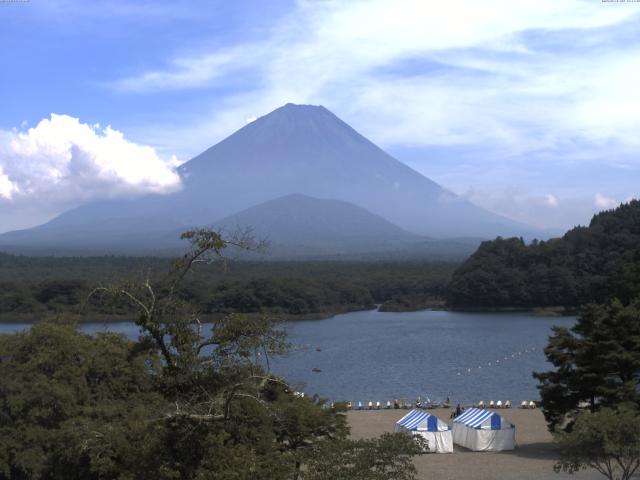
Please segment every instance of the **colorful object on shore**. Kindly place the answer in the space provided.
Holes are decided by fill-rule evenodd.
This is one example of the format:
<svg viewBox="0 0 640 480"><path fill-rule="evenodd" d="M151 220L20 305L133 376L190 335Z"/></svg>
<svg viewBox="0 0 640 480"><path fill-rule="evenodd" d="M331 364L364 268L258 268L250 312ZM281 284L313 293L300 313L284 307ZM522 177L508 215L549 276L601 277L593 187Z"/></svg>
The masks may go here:
<svg viewBox="0 0 640 480"><path fill-rule="evenodd" d="M395 429L396 432L409 432L415 435L419 435L427 441L428 445L428 451L435 453L453 453L453 441L451 427L437 417L424 411L414 409L396 422Z"/></svg>
<svg viewBox="0 0 640 480"><path fill-rule="evenodd" d="M492 451L513 450L515 447L515 426L506 421L497 413L477 408L470 408L454 419L453 430L453 439L454 443L474 451Z"/></svg>
<svg viewBox="0 0 640 480"><path fill-rule="evenodd" d="M510 400L505 400L505 403L501 400L496 401L492 400L488 403L488 408L492 409L511 408L511 404ZM483 409L485 408L485 404L483 400L480 400L476 408ZM520 408L529 408L527 401L523 401Z"/></svg>

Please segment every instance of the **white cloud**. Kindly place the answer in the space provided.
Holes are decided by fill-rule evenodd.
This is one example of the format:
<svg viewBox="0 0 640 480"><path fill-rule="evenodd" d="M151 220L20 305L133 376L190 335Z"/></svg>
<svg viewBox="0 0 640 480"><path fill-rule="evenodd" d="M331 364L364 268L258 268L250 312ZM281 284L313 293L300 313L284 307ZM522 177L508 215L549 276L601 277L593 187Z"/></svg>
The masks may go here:
<svg viewBox="0 0 640 480"><path fill-rule="evenodd" d="M4 197L6 199L11 199L13 194L17 189L16 185L10 180L8 176L4 174L2 167L0 165L0 198Z"/></svg>
<svg viewBox="0 0 640 480"><path fill-rule="evenodd" d="M568 48L535 49L522 36L528 32L544 32L543 37L551 37L556 32L572 32L570 39L597 41L604 34L595 30L610 27L640 16L640 10L581 0L539 0L531 2L459 0L450 2L416 0L340 2L299 1L296 9L275 26L270 35L261 42L190 53L169 60L169 66L115 81L114 88L138 91L190 88L237 83L238 71L250 69L259 80L249 89L228 97L211 108L210 121L186 124L180 135L186 145L201 145L196 139L207 133L207 143L231 133L256 111L267 112L287 102L325 104L380 144L450 145L498 142L512 154L552 147L567 137L603 142L614 139L626 144L638 142L636 133L640 118L640 97L629 89L611 88L611 85L633 85L640 79L639 48L613 46L606 56L595 48L593 56ZM426 71L404 71L403 61L413 68L425 65Z"/></svg>
<svg viewBox="0 0 640 480"><path fill-rule="evenodd" d="M557 198L552 194L546 194L545 197L546 202L548 206L555 208L559 207L559 202Z"/></svg>
<svg viewBox="0 0 640 480"><path fill-rule="evenodd" d="M174 170L178 163L175 157L165 160L159 157L153 148L128 141L122 133L108 126L104 129L81 123L78 119L69 116L52 114L50 119L43 119L37 126L26 131L0 131L0 207L16 210L32 208L34 204L47 205L47 210L54 213L86 201L120 195L133 195L151 192L161 193L173 191L180 188L180 179Z"/></svg>
<svg viewBox="0 0 640 480"><path fill-rule="evenodd" d="M620 202L613 198L608 197L600 193L596 193L594 197L594 204L597 208L602 209L611 209L617 207Z"/></svg>
<svg viewBox="0 0 640 480"><path fill-rule="evenodd" d="M167 90L179 88L193 88L208 85L217 78L221 76L230 68L239 68L239 58L247 59L243 51L242 56L237 52L231 50L226 52L216 53L195 58L177 58L172 61L173 69L166 71L150 71L138 76L124 78L115 82L113 86L118 90L136 92L147 92L161 90Z"/></svg>
<svg viewBox="0 0 640 480"><path fill-rule="evenodd" d="M544 229L553 229L557 235L577 225L588 225L592 216L602 210L616 207L619 203L611 198L605 197L600 194L589 196L576 192L560 197L550 194L540 195L521 186L512 186L500 188L488 189L472 187L461 194L466 198L478 205L518 221ZM595 197L600 201L594 201Z"/></svg>

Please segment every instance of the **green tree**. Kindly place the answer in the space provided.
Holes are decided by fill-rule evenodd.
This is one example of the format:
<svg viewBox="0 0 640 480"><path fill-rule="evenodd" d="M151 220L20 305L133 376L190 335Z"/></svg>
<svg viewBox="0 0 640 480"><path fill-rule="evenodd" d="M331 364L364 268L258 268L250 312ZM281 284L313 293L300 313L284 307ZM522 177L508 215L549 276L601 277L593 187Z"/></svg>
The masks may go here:
<svg viewBox="0 0 640 480"><path fill-rule="evenodd" d="M418 442L415 437L404 433L393 434L387 433L378 438L357 440L340 440L329 442L322 442L315 445L306 465L306 469L302 477L306 480L414 480L417 472L411 456L422 453L424 445Z"/></svg>
<svg viewBox="0 0 640 480"><path fill-rule="evenodd" d="M126 472L134 476L143 475L149 458L143 454L153 443L153 428L163 422L161 413L169 407L162 395L155 391L154 378L161 366L154 349L144 344L136 344L119 335L102 333L92 336L80 334L73 324L61 321L57 323L47 322L36 324L27 332L0 336L0 479L66 478L70 479L115 478Z"/></svg>
<svg viewBox="0 0 640 480"><path fill-rule="evenodd" d="M362 466L375 459L375 478L413 478L395 475L400 465L411 471L410 456L415 450L413 444L385 441L360 443L347 440L348 429L341 408L326 408L325 402L317 398L297 398L285 380L270 372L270 357L288 350L285 335L270 319L230 314L205 325L201 320L197 309L181 291L181 284L196 263L216 261L226 247L255 248L250 238L238 237L226 239L208 229L184 233L193 248L160 280L147 279L98 288L91 295L125 301L138 312L136 322L142 333L137 342L118 335L104 333L91 336L83 334L70 322L42 322L27 332L0 336L0 467L0 480L11 479L150 479L237 480L298 478L301 472L311 472L319 449L325 449L327 459L336 464L343 458L336 444L351 452L350 461ZM350 463L340 467L347 472L352 468Z"/></svg>
<svg viewBox="0 0 640 480"><path fill-rule="evenodd" d="M640 398L638 387L640 376L640 299L625 306L617 299L603 306L592 304L584 308L576 324L570 329L556 327L545 351L547 358L554 366L555 370L533 374L538 379L544 414L551 430L561 426L568 426L582 404L587 404L592 412L603 406L614 406L629 402L638 404Z"/></svg>
<svg viewBox="0 0 640 480"><path fill-rule="evenodd" d="M604 408L594 414L588 411L580 412L571 431L557 434L561 452L561 459L555 467L556 472L562 471L573 473L586 468L593 468L610 480L629 480L640 467L640 418L636 409L623 407L618 410Z"/></svg>
<svg viewBox="0 0 640 480"><path fill-rule="evenodd" d="M613 210L602 212L593 217L588 227L579 226L567 232L563 237L527 244L517 238L504 239L499 237L495 241L485 242L455 271L447 289L447 302L454 307L515 307L526 308L552 306L562 306L573 310L588 302L602 303L615 296L626 302L637 296L640 283L640 201L633 200Z"/></svg>

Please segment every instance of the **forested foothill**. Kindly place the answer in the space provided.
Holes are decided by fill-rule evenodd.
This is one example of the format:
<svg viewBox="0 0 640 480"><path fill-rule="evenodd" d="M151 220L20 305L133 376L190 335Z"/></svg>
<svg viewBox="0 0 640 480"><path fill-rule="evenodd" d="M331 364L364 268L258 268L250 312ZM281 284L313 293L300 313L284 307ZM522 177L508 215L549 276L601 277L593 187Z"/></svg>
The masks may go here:
<svg viewBox="0 0 640 480"><path fill-rule="evenodd" d="M587 227L577 227L567 232L563 237L546 241L534 241L527 245L521 238L498 239L482 243L478 250L457 269L448 287L447 301L454 308L529 308L558 306L574 311L580 306L592 302L603 303L613 296L627 303L640 289L640 201L633 200L612 210L602 212L594 216Z"/></svg>
<svg viewBox="0 0 640 480"><path fill-rule="evenodd" d="M446 286L457 263L430 261L366 262L344 261L289 262L245 261L238 260L225 263L195 264L192 274L180 288L180 295L196 304L203 314L213 316L232 312L276 315L280 318L319 318L346 311L368 309L379 303L382 310L414 310L443 304ZM171 260L151 257L37 257L17 256L0 253L0 318L4 321L31 321L62 313L83 313L83 320L99 319L104 320L130 318L133 311L125 302L114 301L107 304L86 298L95 287L123 278L137 279L164 274L171 268Z"/></svg>

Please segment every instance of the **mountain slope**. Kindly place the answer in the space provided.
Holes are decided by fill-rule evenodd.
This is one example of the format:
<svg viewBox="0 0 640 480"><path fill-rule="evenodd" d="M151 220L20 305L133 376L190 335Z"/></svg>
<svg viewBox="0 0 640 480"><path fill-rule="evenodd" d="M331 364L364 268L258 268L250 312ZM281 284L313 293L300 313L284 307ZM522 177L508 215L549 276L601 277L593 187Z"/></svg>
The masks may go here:
<svg viewBox="0 0 640 480"><path fill-rule="evenodd" d="M390 156L323 107L288 104L249 124L179 168L184 188L170 195L149 195L139 198L112 200L90 203L71 210L37 228L0 236L0 246L43 247L72 249L90 247L99 250L117 250L131 246L151 249L161 247L160 234L191 226L209 224L240 211L282 196L297 193L319 198L341 200L355 204L412 233L433 237L489 237L514 235L535 236L540 232L484 210L456 196Z"/></svg>
<svg viewBox="0 0 640 480"><path fill-rule="evenodd" d="M236 211L272 198L296 192L320 198L333 198L351 202L385 218L404 229L419 234L434 237L453 237L468 236L491 237L498 235L526 234L532 231L530 228L484 210L457 196L390 156L323 107L288 104L248 125L182 166L180 172L185 182L185 190L194 191L214 190L224 196L226 205ZM238 196L238 187L244 187L242 194Z"/></svg>
<svg viewBox="0 0 640 480"><path fill-rule="evenodd" d="M402 248L421 241L421 237L408 233L384 219L348 202L337 200L318 199L300 194L294 194L275 199L239 212L215 223L215 227L228 231L232 231L237 228L252 227L256 237L268 239L271 245L269 251L272 255L313 255L355 253L383 251Z"/></svg>

